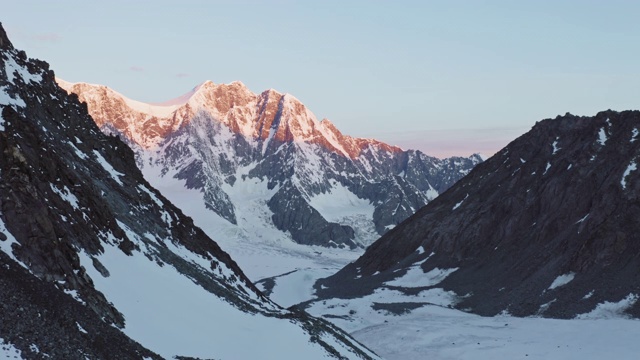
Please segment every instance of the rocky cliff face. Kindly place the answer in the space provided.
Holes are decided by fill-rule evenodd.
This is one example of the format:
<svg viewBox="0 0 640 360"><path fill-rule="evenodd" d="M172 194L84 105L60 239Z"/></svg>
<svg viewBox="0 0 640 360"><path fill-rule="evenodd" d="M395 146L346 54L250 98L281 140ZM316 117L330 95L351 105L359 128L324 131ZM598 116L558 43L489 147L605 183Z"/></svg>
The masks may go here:
<svg viewBox="0 0 640 360"><path fill-rule="evenodd" d="M539 122L532 129L475 169L446 192L370 246L362 257L333 276L318 282L317 288L319 296L359 297L385 287L412 294L439 288L457 294L456 307L485 315L494 315L504 311L517 316L540 315L549 317L568 318L587 313L606 303L612 309L636 317L640 317L640 305L636 301L640 294L638 226L640 186L640 175L637 170L640 152L640 111L606 111L591 117L564 116ZM413 285L401 280L412 276Z"/></svg>
<svg viewBox="0 0 640 360"><path fill-rule="evenodd" d="M143 104L129 99L104 86L84 84L71 84L59 80L62 87L78 95L81 101L85 101L97 124L107 133L119 135L135 149L138 164L149 181L159 187L173 179L180 179L186 187L199 190L203 204L216 215L241 228L246 227L241 218L260 218L257 214L248 215L241 207L239 189L258 182L264 186L255 189L252 209L262 209L256 212L271 214L266 226L274 226L301 244L354 247L367 245L445 190L481 161L481 157L439 159L428 156L418 151L407 151L370 139L354 138L341 134L329 120L320 121L299 101L290 95L270 90L255 95L239 82L217 85L207 81L176 100L160 105ZM181 196L167 192L166 196L175 201Z"/></svg>
<svg viewBox="0 0 640 360"><path fill-rule="evenodd" d="M278 358L310 353L319 358L325 356L367 358L373 355L333 327L302 313L284 310L266 299L249 281L231 258L145 180L136 165L133 152L119 138L103 134L75 95L69 95L55 83L53 73L45 62L30 59L13 47L0 26L0 235L0 318L0 339L20 350L22 358L154 358L179 356L218 357L241 352L250 344ZM273 342L282 342L283 338L292 343L292 347L267 347ZM281 330L276 336L268 329L273 326Z"/></svg>

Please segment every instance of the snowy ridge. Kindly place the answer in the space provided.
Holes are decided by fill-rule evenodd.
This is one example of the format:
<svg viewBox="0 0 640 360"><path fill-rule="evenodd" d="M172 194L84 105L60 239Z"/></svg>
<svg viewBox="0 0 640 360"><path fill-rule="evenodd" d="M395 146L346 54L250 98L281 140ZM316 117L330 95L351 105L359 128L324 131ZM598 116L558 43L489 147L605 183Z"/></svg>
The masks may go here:
<svg viewBox="0 0 640 360"><path fill-rule="evenodd" d="M218 85L208 80L181 97L164 104L178 107L170 116L164 118L142 113L140 105L132 107L129 100L105 87L94 85L69 84L59 80L63 87L85 101L96 122L106 133L120 135L135 149L139 167L153 186L161 188L170 176L179 179L183 187L198 189L205 209L245 232L239 220L241 204L235 201L235 192L247 190L235 187L247 178L263 180L274 191L258 193L261 198L252 209L256 217L266 218L264 224L278 238L305 244L353 248L364 247L442 192L481 161L479 156L467 158L436 159L415 151L405 151L374 140L354 138L342 134L327 118L319 122L311 111L292 95L280 93L271 89L255 95L240 82ZM326 194L339 194L350 201L342 201L328 211ZM173 201L179 202L180 186L172 186L175 191L164 194ZM262 229L257 229L249 238L261 237ZM314 200L324 198L324 205ZM191 217L200 217L187 211Z"/></svg>

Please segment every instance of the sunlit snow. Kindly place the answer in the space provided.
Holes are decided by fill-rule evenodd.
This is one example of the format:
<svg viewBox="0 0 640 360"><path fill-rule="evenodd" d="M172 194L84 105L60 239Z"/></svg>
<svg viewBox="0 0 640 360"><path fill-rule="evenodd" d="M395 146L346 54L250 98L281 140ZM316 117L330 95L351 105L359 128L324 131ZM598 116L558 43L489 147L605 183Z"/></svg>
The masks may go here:
<svg viewBox="0 0 640 360"><path fill-rule="evenodd" d="M124 96L122 96L123 99L130 108L142 113L143 113L158 117L168 117L176 110L181 106L179 105L154 105L133 100L130 99Z"/></svg>

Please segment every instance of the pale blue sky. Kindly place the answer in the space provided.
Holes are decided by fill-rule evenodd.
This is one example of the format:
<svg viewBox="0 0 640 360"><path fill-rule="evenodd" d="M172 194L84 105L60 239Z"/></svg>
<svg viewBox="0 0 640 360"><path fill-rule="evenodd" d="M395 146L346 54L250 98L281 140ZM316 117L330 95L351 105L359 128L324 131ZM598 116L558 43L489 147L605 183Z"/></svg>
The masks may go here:
<svg viewBox="0 0 640 360"><path fill-rule="evenodd" d="M319 119L327 117L347 135L373 137L405 147L420 148L433 155L466 154L476 151L491 154L542 119L569 112L586 116L610 108L615 110L640 109L640 33L638 1L561 1L274 1L2 1L0 19L15 44L32 56L48 61L58 76L66 80L105 84L131 98L155 103L179 96L205 80L223 83L240 80L256 93L271 88L297 96Z"/></svg>

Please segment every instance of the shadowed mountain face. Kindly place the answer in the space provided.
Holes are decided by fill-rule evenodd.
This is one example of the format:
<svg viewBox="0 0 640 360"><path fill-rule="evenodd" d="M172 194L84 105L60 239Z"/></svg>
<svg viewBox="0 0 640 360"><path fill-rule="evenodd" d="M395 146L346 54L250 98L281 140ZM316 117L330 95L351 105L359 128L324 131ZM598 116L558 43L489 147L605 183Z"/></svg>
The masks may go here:
<svg viewBox="0 0 640 360"><path fill-rule="evenodd" d="M476 168L446 192L371 245L362 257L333 276L315 284L320 297L360 297L380 288L389 288L409 273L418 280L416 272L434 274L434 270L449 275L423 287L404 284L402 291L412 293L436 287L455 292L458 297L456 307L484 315L494 315L504 311L517 316L540 315L549 317L568 318L591 311L604 302L626 304L623 310L635 317L640 317L640 306L635 302L640 292L640 175L637 170L640 152L640 111L604 111L593 117L564 116L538 122L532 129Z"/></svg>
<svg viewBox="0 0 640 360"><path fill-rule="evenodd" d="M204 208L212 211L211 218L219 217L243 230L252 226L256 218L267 217L264 226L277 228L296 242L303 244L353 248L366 245L412 214L469 172L482 159L478 156L438 159L416 151L407 151L370 139L355 138L344 135L327 119L320 121L295 97L270 90L255 95L240 82L216 85L208 80L180 98L158 105L143 104L129 99L106 87L81 83L73 84L58 80L62 87L78 95L103 131L119 135L134 149L141 170L153 185L160 188L177 180L185 187L199 191L198 200ZM242 209L247 187L253 195L250 209ZM162 191L174 203L183 195Z"/></svg>
<svg viewBox="0 0 640 360"><path fill-rule="evenodd" d="M252 346L274 358L303 357L309 354L317 358L326 357L367 358L375 356L333 326L302 313L282 309L264 297L249 281L231 258L186 216L146 182L136 165L133 152L119 139L102 133L77 98L58 87L47 63L31 59L13 47L0 26L0 225L0 338L20 351L23 358L154 358L180 356L216 358L251 352ZM289 342L289 347L277 345Z"/></svg>

